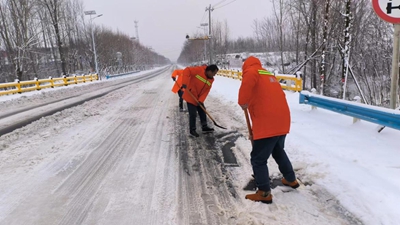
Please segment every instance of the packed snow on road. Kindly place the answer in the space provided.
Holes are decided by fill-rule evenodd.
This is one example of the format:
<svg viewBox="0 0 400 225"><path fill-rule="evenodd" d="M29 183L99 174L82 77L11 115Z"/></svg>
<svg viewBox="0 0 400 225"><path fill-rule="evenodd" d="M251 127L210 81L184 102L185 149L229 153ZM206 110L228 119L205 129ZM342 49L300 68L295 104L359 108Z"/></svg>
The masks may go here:
<svg viewBox="0 0 400 225"><path fill-rule="evenodd" d="M164 69L159 75L136 82L74 107L57 112L0 137L0 224L212 224L397 224L400 218L397 203L400 198L399 189L400 153L398 143L399 131L387 128L380 133L376 132L377 125L363 121L353 124L353 118L321 109L312 110L310 106L298 104L298 93L285 92L291 111L291 131L286 140L286 150L301 183L301 187L295 190L280 185L272 190L274 203L268 205L247 200L243 197L251 191L242 190L251 178L252 170L250 163L251 145L243 112L236 102L240 81L218 76L204 105L217 123L229 129L225 130L215 127L215 134L204 134L197 138L189 137L188 126L188 114L178 110L178 96L171 92L173 82L170 77L173 68ZM120 82L125 82L154 73L157 69L121 78L17 95L0 97L0 121L8 118L3 115L31 107L27 114L33 114L46 107L35 108L36 105L50 104L60 98L87 94ZM272 158L269 162L272 178L280 178L280 173Z"/></svg>

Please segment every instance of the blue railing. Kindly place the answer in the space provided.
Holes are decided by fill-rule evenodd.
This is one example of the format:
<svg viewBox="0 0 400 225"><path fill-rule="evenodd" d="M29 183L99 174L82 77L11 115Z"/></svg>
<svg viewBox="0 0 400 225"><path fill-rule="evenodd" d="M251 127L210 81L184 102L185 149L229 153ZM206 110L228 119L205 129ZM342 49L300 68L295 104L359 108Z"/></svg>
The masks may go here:
<svg viewBox="0 0 400 225"><path fill-rule="evenodd" d="M357 118L363 120L400 130L400 111L375 106L365 105L360 103L341 100L313 94L307 91L302 91L299 96L299 104L307 104L339 113Z"/></svg>

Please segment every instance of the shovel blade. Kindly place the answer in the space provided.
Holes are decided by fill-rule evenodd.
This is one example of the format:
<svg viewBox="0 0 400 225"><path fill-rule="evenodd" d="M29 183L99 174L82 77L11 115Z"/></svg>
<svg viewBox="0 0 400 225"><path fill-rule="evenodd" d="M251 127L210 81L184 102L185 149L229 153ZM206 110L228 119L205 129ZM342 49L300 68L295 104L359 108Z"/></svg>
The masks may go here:
<svg viewBox="0 0 400 225"><path fill-rule="evenodd" d="M214 125L222 129L228 129L219 125L214 121Z"/></svg>

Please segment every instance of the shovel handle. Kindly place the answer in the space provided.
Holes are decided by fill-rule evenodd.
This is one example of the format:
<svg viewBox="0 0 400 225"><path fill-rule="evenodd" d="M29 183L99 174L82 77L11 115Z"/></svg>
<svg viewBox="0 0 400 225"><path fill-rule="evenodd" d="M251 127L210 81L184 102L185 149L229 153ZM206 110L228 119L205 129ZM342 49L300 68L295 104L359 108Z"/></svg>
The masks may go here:
<svg viewBox="0 0 400 225"><path fill-rule="evenodd" d="M214 125L222 129L228 129L226 128L221 126L216 123L216 122L206 110L203 106L191 92L187 89L184 90L187 91L189 94L198 104L206 114L213 122ZM181 87L175 80L176 86L177 84L180 89L181 89Z"/></svg>
<svg viewBox="0 0 400 225"><path fill-rule="evenodd" d="M210 119L213 121L214 125L218 127L224 129L228 129L226 128L221 126L216 123L216 122L207 111L204 107L196 98L188 89L184 90L187 91L190 95L198 104Z"/></svg>
<svg viewBox="0 0 400 225"><path fill-rule="evenodd" d="M246 122L249 134L250 138L251 136L251 142L253 146L253 140L252 136L253 138L252 130L249 117L248 112L248 110L246 109L244 109L245 119L246 117Z"/></svg>

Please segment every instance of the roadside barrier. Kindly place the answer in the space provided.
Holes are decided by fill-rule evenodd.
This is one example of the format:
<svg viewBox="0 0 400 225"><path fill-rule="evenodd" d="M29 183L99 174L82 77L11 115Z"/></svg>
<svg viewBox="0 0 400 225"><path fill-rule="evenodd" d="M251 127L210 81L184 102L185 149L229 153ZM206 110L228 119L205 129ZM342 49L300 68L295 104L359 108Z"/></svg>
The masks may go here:
<svg viewBox="0 0 400 225"><path fill-rule="evenodd" d="M275 71L275 76L280 82L282 89L300 92L302 89L302 85L303 81L301 76L301 72L297 72L296 75L284 74L277 74ZM241 71L227 70L219 70L217 74L218 75L234 79L242 80L242 73Z"/></svg>
<svg viewBox="0 0 400 225"><path fill-rule="evenodd" d="M58 78L40 79L35 78L34 80L25 81L21 81L17 80L15 82L3 83L0 84L0 96L3 95L19 93L27 92L36 90L40 90L46 88L52 88L62 86L66 86L75 84L84 83L90 81L98 80L98 74L88 74L90 75L74 76L65 76Z"/></svg>
<svg viewBox="0 0 400 225"><path fill-rule="evenodd" d="M108 79L118 77L129 75L136 73L141 72L140 70L136 70L136 71L127 72L127 73L116 74L112 74L106 75L106 79Z"/></svg>
<svg viewBox="0 0 400 225"><path fill-rule="evenodd" d="M367 121L384 126L390 127L395 129L400 130L400 112L397 110L379 107L377 106L365 105L361 103L342 100L334 98L322 96L308 92L309 91L301 91L299 97L299 104L307 104L312 106L312 108L318 107L332 111L342 114L354 117L353 123L357 122L359 119Z"/></svg>

